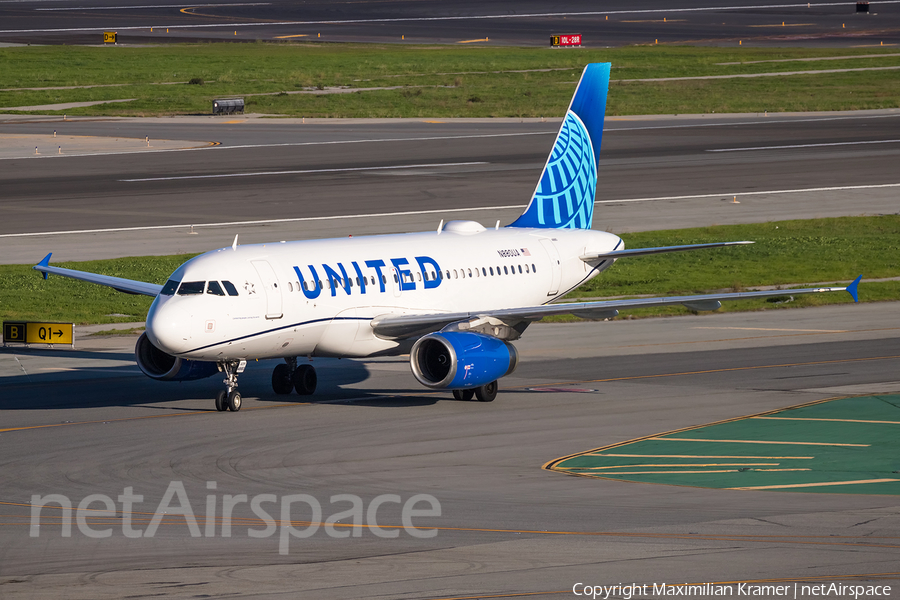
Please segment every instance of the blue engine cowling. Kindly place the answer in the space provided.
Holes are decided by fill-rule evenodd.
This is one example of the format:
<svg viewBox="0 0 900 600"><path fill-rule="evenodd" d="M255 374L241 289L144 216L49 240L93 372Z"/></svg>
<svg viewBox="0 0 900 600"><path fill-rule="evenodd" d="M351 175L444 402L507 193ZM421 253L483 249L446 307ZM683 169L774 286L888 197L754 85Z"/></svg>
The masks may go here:
<svg viewBox="0 0 900 600"><path fill-rule="evenodd" d="M135 347L135 359L142 372L149 377L156 380L177 381L187 381L200 379L208 377L218 372L218 365L214 362L188 360L173 356L160 350L153 345L144 332L139 338Z"/></svg>
<svg viewBox="0 0 900 600"><path fill-rule="evenodd" d="M513 372L517 366L518 355L515 347L505 341L493 337L471 332L441 332L425 335L415 343L410 354L411 367L414 375L419 382L430 388L468 389L478 387L494 381Z"/></svg>

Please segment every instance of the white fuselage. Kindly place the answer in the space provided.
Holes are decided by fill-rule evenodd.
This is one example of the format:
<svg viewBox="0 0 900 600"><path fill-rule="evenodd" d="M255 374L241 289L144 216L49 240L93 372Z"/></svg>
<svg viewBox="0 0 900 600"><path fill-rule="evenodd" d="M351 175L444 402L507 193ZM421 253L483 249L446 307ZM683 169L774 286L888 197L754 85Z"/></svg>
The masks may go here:
<svg viewBox="0 0 900 600"><path fill-rule="evenodd" d="M204 283L192 287L206 293L158 295L147 316L147 334L154 346L183 358L214 361L301 356L361 357L404 351L396 340L378 338L369 323L378 316L480 311L546 304L575 288L612 264L611 259L592 267L579 256L622 248L622 241L613 234L588 230L502 228L490 231L471 221L456 221L435 232L248 245L211 251L187 262L172 274L172 281ZM208 292L209 282L218 282L222 295ZM228 295L226 282L238 295Z"/></svg>

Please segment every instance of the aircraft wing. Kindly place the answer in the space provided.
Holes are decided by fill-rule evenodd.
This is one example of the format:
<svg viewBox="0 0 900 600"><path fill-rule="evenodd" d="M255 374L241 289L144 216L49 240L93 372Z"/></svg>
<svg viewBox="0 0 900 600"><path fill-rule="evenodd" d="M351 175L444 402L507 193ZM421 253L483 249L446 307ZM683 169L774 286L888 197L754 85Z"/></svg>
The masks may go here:
<svg viewBox="0 0 900 600"><path fill-rule="evenodd" d="M592 253L579 256L582 261L590 261L601 260L611 258L617 259L617 258L641 256L665 253L695 250L740 245L752 244L755 242L749 241L735 241L731 242L722 242L673 246L617 250L600 253Z"/></svg>
<svg viewBox="0 0 900 600"><path fill-rule="evenodd" d="M572 314L588 318L607 318L617 316L619 309L627 309L680 304L696 310L715 310L721 306L721 301L785 296L842 291L847 291L858 302L857 288L862 276L845 287L808 288L681 296L549 304L537 306L470 312L378 316L369 323L377 336L389 339L405 339L440 330L453 323L490 320L515 328L515 325L535 321L549 315Z"/></svg>
<svg viewBox="0 0 900 600"><path fill-rule="evenodd" d="M97 274L64 268L50 266L49 263L52 252L32 268L43 273L44 279L47 279L49 274L54 274L84 281L109 287L125 293L156 297L162 289L162 285Z"/></svg>

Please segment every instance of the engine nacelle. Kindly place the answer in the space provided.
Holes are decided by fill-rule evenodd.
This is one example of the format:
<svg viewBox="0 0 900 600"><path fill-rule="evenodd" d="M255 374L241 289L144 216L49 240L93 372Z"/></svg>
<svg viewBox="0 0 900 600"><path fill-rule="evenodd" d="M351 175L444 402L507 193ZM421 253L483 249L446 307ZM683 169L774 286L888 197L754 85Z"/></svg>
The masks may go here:
<svg viewBox="0 0 900 600"><path fill-rule="evenodd" d="M412 372L418 381L429 388L439 388L462 389L478 387L494 381L513 372L517 366L518 354L514 346L503 340L482 334L467 332L441 332L425 335L415 343L410 354Z"/></svg>
<svg viewBox="0 0 900 600"><path fill-rule="evenodd" d="M214 362L197 361L184 359L170 355L155 347L144 333L139 338L135 347L135 359L142 372L149 377L156 380L177 381L187 381L200 379L208 377L218 372L218 365Z"/></svg>

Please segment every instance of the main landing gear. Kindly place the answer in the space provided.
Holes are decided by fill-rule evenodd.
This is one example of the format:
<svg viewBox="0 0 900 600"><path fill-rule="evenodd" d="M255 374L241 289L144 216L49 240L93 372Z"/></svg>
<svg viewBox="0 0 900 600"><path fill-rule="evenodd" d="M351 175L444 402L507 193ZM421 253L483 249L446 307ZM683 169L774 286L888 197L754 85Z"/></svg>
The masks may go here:
<svg viewBox="0 0 900 600"><path fill-rule="evenodd" d="M498 383L496 380L480 387L467 389L459 389L453 390L453 395L456 400L465 401L470 401L474 397L480 402L491 402L496 398L498 390Z"/></svg>
<svg viewBox="0 0 900 600"><path fill-rule="evenodd" d="M285 395L294 390L300 395L311 395L315 392L317 384L317 376L314 367L309 364L303 364L298 366L296 357L285 358L285 364L278 364L273 371L272 378L272 387L276 394Z"/></svg>
<svg viewBox="0 0 900 600"><path fill-rule="evenodd" d="M240 410L242 402L241 397L237 389L237 375L243 372L246 366L246 361L231 361L220 363L219 367L226 375L225 383L226 389L219 392L215 400L216 410L221 412L227 410L235 412Z"/></svg>

